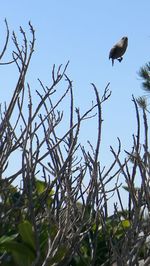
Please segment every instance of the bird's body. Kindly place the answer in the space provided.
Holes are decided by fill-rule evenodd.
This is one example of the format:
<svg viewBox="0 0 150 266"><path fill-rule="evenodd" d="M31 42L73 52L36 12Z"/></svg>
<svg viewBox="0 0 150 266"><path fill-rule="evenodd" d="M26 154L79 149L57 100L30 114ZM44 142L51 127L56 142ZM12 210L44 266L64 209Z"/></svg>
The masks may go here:
<svg viewBox="0 0 150 266"><path fill-rule="evenodd" d="M112 59L112 65L114 64L114 60L116 59L120 62L122 61L123 57L122 57L124 54L127 48L128 44L128 39L127 37L123 37L119 42L114 45L110 51L109 55L109 59Z"/></svg>

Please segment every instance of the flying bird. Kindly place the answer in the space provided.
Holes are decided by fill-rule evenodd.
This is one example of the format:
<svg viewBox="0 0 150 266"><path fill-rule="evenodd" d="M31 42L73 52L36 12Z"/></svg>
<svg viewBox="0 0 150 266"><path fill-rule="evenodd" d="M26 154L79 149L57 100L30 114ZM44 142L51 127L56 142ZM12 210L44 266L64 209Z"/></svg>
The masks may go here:
<svg viewBox="0 0 150 266"><path fill-rule="evenodd" d="M122 57L124 54L127 48L128 44L128 39L127 37L123 37L120 41L115 44L110 51L109 55L109 59L112 59L112 67L114 63L114 59L116 59L120 62L122 61L123 57Z"/></svg>

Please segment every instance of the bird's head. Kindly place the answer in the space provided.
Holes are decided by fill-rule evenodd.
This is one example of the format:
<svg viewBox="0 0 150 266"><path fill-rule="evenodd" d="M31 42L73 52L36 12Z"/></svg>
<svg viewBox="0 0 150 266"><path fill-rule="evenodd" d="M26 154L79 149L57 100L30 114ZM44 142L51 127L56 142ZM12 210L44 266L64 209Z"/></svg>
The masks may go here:
<svg viewBox="0 0 150 266"><path fill-rule="evenodd" d="M123 36L121 40L125 42L128 42L128 37L124 36L124 38Z"/></svg>

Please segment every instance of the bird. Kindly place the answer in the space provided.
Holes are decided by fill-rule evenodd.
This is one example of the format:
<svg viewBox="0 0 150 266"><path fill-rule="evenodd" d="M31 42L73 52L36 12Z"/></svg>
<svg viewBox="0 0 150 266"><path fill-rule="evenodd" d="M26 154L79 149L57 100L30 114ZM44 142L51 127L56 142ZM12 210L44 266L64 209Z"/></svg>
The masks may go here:
<svg viewBox="0 0 150 266"><path fill-rule="evenodd" d="M123 57L122 57L126 51L128 44L128 37L122 37L120 41L115 44L111 49L109 55L109 59L112 59L112 67L114 64L114 59L116 59L120 62L122 61Z"/></svg>

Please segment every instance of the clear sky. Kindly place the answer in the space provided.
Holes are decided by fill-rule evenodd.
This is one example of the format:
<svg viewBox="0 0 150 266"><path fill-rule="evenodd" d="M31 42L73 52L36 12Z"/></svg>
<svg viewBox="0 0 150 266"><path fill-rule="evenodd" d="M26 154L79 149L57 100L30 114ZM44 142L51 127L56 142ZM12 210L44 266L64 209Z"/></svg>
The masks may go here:
<svg viewBox="0 0 150 266"><path fill-rule="evenodd" d="M110 157L109 145L112 145L117 148L117 136L123 141L123 148L131 150L132 144L132 134L135 133L135 115L132 101L131 100L133 93L135 97L142 95L141 84L140 80L137 74L139 68L149 61L150 51L150 29L149 25L150 1L146 0L142 1L132 0L121 1L117 0L112 1L108 0L103 1L99 0L48 0L38 1L33 0L19 1L20 0L11 1L6 0L1 2L0 15L0 43L3 39L4 27L4 20L6 17L11 31L14 30L19 34L19 25L28 31L28 21L31 21L36 31L36 47L32 62L28 80L32 85L33 92L37 87L37 78L41 78L44 82L49 82L50 78L50 72L54 63L57 65L64 64L70 59L70 63L67 72L74 85L74 92L76 105L83 111L91 104L92 98L94 101L94 94L90 84L92 81L97 87L101 95L104 88L110 81L110 88L112 95L110 99L106 104L103 113L103 117L104 121L103 125L102 146L102 159L105 164L109 163ZM122 62L116 61L113 68L108 58L109 50L122 36L128 36L129 42L127 51ZM8 79L8 74L5 68L6 75L1 75L0 86L5 85L6 90L0 89L1 102L8 100L12 92L11 78L13 80L13 75ZM83 139L89 138L92 142L95 138L96 127L93 121L92 127L83 127Z"/></svg>

